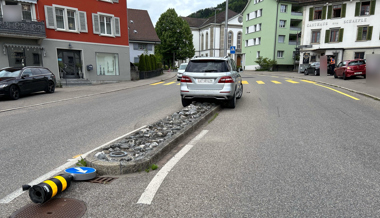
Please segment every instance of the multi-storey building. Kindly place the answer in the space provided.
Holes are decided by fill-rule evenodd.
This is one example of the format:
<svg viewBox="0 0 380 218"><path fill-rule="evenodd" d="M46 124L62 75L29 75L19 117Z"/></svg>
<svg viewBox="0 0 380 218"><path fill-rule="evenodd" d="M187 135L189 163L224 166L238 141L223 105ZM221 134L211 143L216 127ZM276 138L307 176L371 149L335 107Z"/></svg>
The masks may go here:
<svg viewBox="0 0 380 218"><path fill-rule="evenodd" d="M0 57L0 65L7 66L41 65L50 69L56 76L58 80L65 79L84 78L94 82L109 81L130 80L129 49L127 26L127 9L126 0L88 0L84 1L70 0L1 0L2 6L3 21L0 25L17 27L22 33L20 37L18 32L9 27L1 36L11 33L4 41L1 37L1 43L4 48L4 54L8 57L8 61L4 61ZM5 19L9 9L8 5L16 6L12 10L21 13L22 21L19 14L14 20ZM35 32L41 30L31 36L30 32ZM46 28L41 28L41 23Z"/></svg>
<svg viewBox="0 0 380 218"><path fill-rule="evenodd" d="M329 57L331 56L335 58L337 65L341 60L346 60L360 58L366 58L366 54L380 54L380 40L379 36L380 30L380 25L378 24L380 20L380 2L375 0L359 0L344 1L336 0L334 1L304 0L299 1L304 6L304 20L301 50L301 60L300 64L306 64L310 62L315 62L320 61L320 57L325 55Z"/></svg>
<svg viewBox="0 0 380 218"><path fill-rule="evenodd" d="M156 32L149 15L146 10L128 9L128 20L129 24L128 25L130 49L130 63L139 63L139 56L147 51L147 54L154 54L155 49L155 45L161 42Z"/></svg>
<svg viewBox="0 0 380 218"><path fill-rule="evenodd" d="M242 24L238 20L239 14L229 9L228 14L228 23L227 54L224 54L224 43L225 21L225 11L217 14L216 15L206 19L198 18L182 17L189 25L191 29L193 36L193 41L195 49L195 56L206 56L221 57L229 55L235 60L238 66L242 66L242 57L241 53L242 39ZM230 49L231 45L236 47L235 54L230 54Z"/></svg>
<svg viewBox="0 0 380 218"><path fill-rule="evenodd" d="M265 57L277 61L277 64L274 70L293 70L296 57L294 54L296 46L300 41L302 22L302 8L295 1L269 0L250 0L245 8L242 12L243 16L243 53L245 61L244 65L246 70L255 70L260 66L255 62L259 56Z"/></svg>

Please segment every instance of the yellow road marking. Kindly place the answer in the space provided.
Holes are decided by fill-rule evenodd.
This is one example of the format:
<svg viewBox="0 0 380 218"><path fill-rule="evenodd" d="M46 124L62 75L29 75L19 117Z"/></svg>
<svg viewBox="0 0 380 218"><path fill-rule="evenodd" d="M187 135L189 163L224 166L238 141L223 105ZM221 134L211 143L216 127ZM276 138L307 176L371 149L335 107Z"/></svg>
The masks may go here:
<svg viewBox="0 0 380 218"><path fill-rule="evenodd" d="M355 100L361 100L357 98L347 94L339 91L332 88L317 84L315 84L315 85L329 89L338 93L346 96Z"/></svg>
<svg viewBox="0 0 380 218"><path fill-rule="evenodd" d="M301 80L301 81L309 83L315 84L317 83L312 81L306 80Z"/></svg>
<svg viewBox="0 0 380 218"><path fill-rule="evenodd" d="M176 85L180 85L180 83L179 83Z"/></svg>
<svg viewBox="0 0 380 218"><path fill-rule="evenodd" d="M272 76L270 77L279 78L278 76L277 76Z"/></svg>
<svg viewBox="0 0 380 218"><path fill-rule="evenodd" d="M78 154L80 155L75 155L77 156L71 157L74 159L82 155L83 154Z"/></svg>
<svg viewBox="0 0 380 218"><path fill-rule="evenodd" d="M287 82L295 84L300 83L295 81L294 81L290 79L285 81L287 81Z"/></svg>
<svg viewBox="0 0 380 218"><path fill-rule="evenodd" d="M242 81L242 84L250 84L246 81Z"/></svg>
<svg viewBox="0 0 380 218"><path fill-rule="evenodd" d="M272 80L271 82L275 83L276 84L283 84L280 82Z"/></svg>
<svg viewBox="0 0 380 218"><path fill-rule="evenodd" d="M157 85L165 82L156 82L158 83L149 84L152 85Z"/></svg>
<svg viewBox="0 0 380 218"><path fill-rule="evenodd" d="M255 81L259 84L266 84L262 81Z"/></svg>
<svg viewBox="0 0 380 218"><path fill-rule="evenodd" d="M170 85L176 82L175 80L174 82L170 82L163 85Z"/></svg>

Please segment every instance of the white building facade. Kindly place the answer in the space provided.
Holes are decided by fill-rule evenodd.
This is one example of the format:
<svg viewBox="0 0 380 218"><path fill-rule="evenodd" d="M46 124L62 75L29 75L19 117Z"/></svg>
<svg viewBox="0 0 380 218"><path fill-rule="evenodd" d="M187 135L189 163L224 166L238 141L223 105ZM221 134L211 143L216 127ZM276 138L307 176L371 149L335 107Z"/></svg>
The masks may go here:
<svg viewBox="0 0 380 218"><path fill-rule="evenodd" d="M310 2L305 4L309 4L304 7L303 18L300 59L300 64L305 64L313 62L319 62L321 56L335 57L336 65L343 60L349 60L361 58L365 59L367 54L380 54L380 1L372 0L368 1L364 0L360 1L355 0L351 1L335 1L327 3L324 1L315 1L311 6Z"/></svg>
<svg viewBox="0 0 380 218"><path fill-rule="evenodd" d="M241 52L242 46L242 23L239 22L238 19L240 15L230 10L229 9L228 21L227 54L224 54L225 14L225 12L221 12L214 17L214 16L207 19L202 19L182 17L189 23L193 36L193 42L196 56L211 57L222 57L228 55L232 57L236 62L239 67L243 65L243 60ZM235 54L230 54L230 49L231 45L236 47Z"/></svg>

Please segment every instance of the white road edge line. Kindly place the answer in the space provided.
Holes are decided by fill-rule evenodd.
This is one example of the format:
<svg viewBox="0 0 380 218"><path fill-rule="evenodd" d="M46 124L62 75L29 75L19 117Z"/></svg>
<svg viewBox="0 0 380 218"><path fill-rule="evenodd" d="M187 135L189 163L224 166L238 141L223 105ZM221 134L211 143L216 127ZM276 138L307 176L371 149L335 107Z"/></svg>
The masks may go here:
<svg viewBox="0 0 380 218"><path fill-rule="evenodd" d="M137 203L138 204L146 204L150 205L155 195L165 178L168 174L181 158L185 156L187 152L191 150L191 149L203 136L207 134L208 130L204 130L200 133L193 139L184 147L172 158L167 162L155 176L149 184L142 195L141 196Z"/></svg>
<svg viewBox="0 0 380 218"><path fill-rule="evenodd" d="M28 183L28 184L32 186L40 183L50 178L74 164L73 161L81 159L79 155L79 157L74 159L69 159L68 162L45 174L34 180ZM0 200L0 204L5 204L9 203L22 194L23 194L24 191L20 188ZM84 157L85 157L94 151L114 142L141 129L146 127L146 125L143 126L124 135L110 141L86 153L82 155L80 156Z"/></svg>

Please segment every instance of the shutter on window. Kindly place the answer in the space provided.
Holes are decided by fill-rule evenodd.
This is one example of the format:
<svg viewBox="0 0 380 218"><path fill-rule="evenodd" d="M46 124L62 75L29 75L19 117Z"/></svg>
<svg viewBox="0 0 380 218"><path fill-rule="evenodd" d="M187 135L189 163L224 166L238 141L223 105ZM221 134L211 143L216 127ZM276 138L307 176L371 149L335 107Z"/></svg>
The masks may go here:
<svg viewBox="0 0 380 218"><path fill-rule="evenodd" d="M139 48L137 43L134 43L133 45L133 49L136 50L140 49Z"/></svg>
<svg viewBox="0 0 380 218"><path fill-rule="evenodd" d="M114 3L119 3L119 0L113 0Z"/></svg>
<svg viewBox="0 0 380 218"><path fill-rule="evenodd" d="M330 39L329 41L330 37L330 30L326 30L325 35L325 43L329 43Z"/></svg>
<svg viewBox="0 0 380 218"><path fill-rule="evenodd" d="M360 12L360 6L361 2L356 2L355 12L355 16L359 16Z"/></svg>
<svg viewBox="0 0 380 218"><path fill-rule="evenodd" d="M152 51L153 45L152 44L148 44L147 47L148 51Z"/></svg>
<svg viewBox="0 0 380 218"><path fill-rule="evenodd" d="M115 36L121 36L120 29L120 18L116 17L114 18L114 22L115 28L114 28L115 30Z"/></svg>
<svg viewBox="0 0 380 218"><path fill-rule="evenodd" d="M370 4L370 15L374 15L375 13L376 0L372 0Z"/></svg>
<svg viewBox="0 0 380 218"><path fill-rule="evenodd" d="M332 5L328 6L328 8L327 19L331 19L332 17Z"/></svg>
<svg viewBox="0 0 380 218"><path fill-rule="evenodd" d="M77 12L79 13L79 22L80 32L86 32L86 33L88 32L87 25L86 12L81 11Z"/></svg>
<svg viewBox="0 0 380 218"><path fill-rule="evenodd" d="M322 14L321 18L322 20L326 19L326 6L323 6L322 10Z"/></svg>
<svg viewBox="0 0 380 218"><path fill-rule="evenodd" d="M358 27L357 39L356 40L358 41L362 39L362 37L363 27Z"/></svg>
<svg viewBox="0 0 380 218"><path fill-rule="evenodd" d="M312 21L313 19L314 12L314 8L312 7L310 8L309 9L309 21Z"/></svg>
<svg viewBox="0 0 380 218"><path fill-rule="evenodd" d="M367 36L367 40L371 40L372 38L373 26L369 26L368 29Z"/></svg>
<svg viewBox="0 0 380 218"><path fill-rule="evenodd" d="M344 29L342 27L340 30L339 28L339 32L338 41L340 42L344 41L343 40Z"/></svg>
<svg viewBox="0 0 380 218"><path fill-rule="evenodd" d="M100 34L100 26L99 15L94 13L92 14L93 24L93 33L96 34Z"/></svg>
<svg viewBox="0 0 380 218"><path fill-rule="evenodd" d="M55 29L55 23L54 8L51 6L46 6L45 4L44 9L45 7L45 12L46 28L52 29Z"/></svg>
<svg viewBox="0 0 380 218"><path fill-rule="evenodd" d="M346 4L342 4L342 10L341 17L344 18L346 14Z"/></svg>

